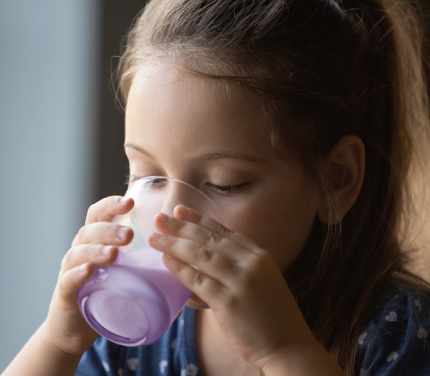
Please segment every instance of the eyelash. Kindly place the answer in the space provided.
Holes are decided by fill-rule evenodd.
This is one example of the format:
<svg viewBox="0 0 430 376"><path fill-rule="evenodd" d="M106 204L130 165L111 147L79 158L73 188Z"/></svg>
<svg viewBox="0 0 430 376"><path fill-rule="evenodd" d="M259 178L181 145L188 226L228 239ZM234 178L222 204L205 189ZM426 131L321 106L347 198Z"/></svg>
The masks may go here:
<svg viewBox="0 0 430 376"><path fill-rule="evenodd" d="M214 191L218 193L225 194L236 194L241 192L247 189L249 182L246 182L241 184L232 186L221 186L210 183L206 184ZM129 186L130 185L134 183L136 181L140 179L140 178L134 175L127 175L126 178L125 184ZM155 178L152 182L157 183L156 179Z"/></svg>
<svg viewBox="0 0 430 376"><path fill-rule="evenodd" d="M221 186L210 183L206 183L210 188L216 192L223 194L234 194L239 193L245 190L249 184L250 183L246 182L241 184L233 186Z"/></svg>

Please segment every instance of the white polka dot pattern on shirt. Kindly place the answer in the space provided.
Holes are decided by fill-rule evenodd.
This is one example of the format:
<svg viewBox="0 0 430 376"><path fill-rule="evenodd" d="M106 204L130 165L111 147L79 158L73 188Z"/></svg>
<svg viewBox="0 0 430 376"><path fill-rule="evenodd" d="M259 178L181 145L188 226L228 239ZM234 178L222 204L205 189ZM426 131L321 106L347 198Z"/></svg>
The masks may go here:
<svg viewBox="0 0 430 376"><path fill-rule="evenodd" d="M420 313L422 308L421 305L421 301L419 300L415 300L415 305L417 308L418 306Z"/></svg>
<svg viewBox="0 0 430 376"><path fill-rule="evenodd" d="M391 362L392 360L396 360L398 356L398 353L393 351L393 352L390 353L387 357L387 362Z"/></svg>
<svg viewBox="0 0 430 376"><path fill-rule="evenodd" d="M103 361L102 362L103 367L107 373L108 371L109 373L110 369L109 364L107 362Z"/></svg>
<svg viewBox="0 0 430 376"><path fill-rule="evenodd" d="M168 361L166 360L162 360L160 363L159 367L160 371L160 373L165 373L165 370L168 364Z"/></svg>
<svg viewBox="0 0 430 376"><path fill-rule="evenodd" d="M385 316L385 320L389 321L390 322L396 322L397 320L397 313L392 311L391 311L389 315L387 316Z"/></svg>
<svg viewBox="0 0 430 376"><path fill-rule="evenodd" d="M174 349L176 348L177 340L177 338L171 342L171 348Z"/></svg>
<svg viewBox="0 0 430 376"><path fill-rule="evenodd" d="M181 376L196 376L198 372L198 368L196 365L192 364L188 364L188 365L186 369L181 371Z"/></svg>
<svg viewBox="0 0 430 376"><path fill-rule="evenodd" d="M131 371L135 371L137 367L138 361L138 359L136 358L131 358L127 360L127 363L128 367Z"/></svg>
<svg viewBox="0 0 430 376"><path fill-rule="evenodd" d="M361 346L364 342L365 337L366 339L367 334L368 333L365 333L361 334L358 338L358 342Z"/></svg>
<svg viewBox="0 0 430 376"><path fill-rule="evenodd" d="M428 335L427 330L422 327L421 326L418 330L417 335L419 339L426 339Z"/></svg>

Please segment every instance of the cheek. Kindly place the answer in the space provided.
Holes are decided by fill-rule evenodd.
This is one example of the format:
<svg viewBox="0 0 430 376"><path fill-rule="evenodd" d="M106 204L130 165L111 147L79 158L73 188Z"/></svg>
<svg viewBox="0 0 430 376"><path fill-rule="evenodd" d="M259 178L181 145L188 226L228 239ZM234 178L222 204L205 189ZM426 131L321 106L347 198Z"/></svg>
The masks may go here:
<svg viewBox="0 0 430 376"><path fill-rule="evenodd" d="M272 198L253 200L253 203L245 206L239 210L235 210L235 213L241 213L229 216L229 226L232 230L240 233L246 236L252 240L260 247L271 253L280 270L283 271L294 261L304 246L309 236L313 222L316 216L316 210L310 199L297 195L293 197L278 197L275 203Z"/></svg>

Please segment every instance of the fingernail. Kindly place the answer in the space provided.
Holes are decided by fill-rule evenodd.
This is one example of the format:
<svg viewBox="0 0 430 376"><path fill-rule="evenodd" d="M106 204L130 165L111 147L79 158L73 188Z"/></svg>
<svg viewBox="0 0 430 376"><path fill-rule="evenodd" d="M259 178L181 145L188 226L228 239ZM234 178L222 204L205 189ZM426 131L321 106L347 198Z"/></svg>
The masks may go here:
<svg viewBox="0 0 430 376"><path fill-rule="evenodd" d="M101 253L103 255L108 256L113 248L109 246L106 246L102 248Z"/></svg>
<svg viewBox="0 0 430 376"><path fill-rule="evenodd" d="M161 214L158 214L158 221L161 223L165 223L169 221L170 217L167 215L163 213L159 213Z"/></svg>
<svg viewBox="0 0 430 376"><path fill-rule="evenodd" d="M125 204L128 200L128 198L122 197L119 198L119 203L121 204Z"/></svg>
<svg viewBox="0 0 430 376"><path fill-rule="evenodd" d="M89 264L85 263L81 265L77 268L78 273L81 274L85 273L87 270L87 265Z"/></svg>
<svg viewBox="0 0 430 376"><path fill-rule="evenodd" d="M178 208L180 214L188 214L190 211L191 210L187 207L182 205Z"/></svg>
<svg viewBox="0 0 430 376"><path fill-rule="evenodd" d="M153 242L157 242L161 240L163 236L161 234L157 233L153 233L150 237L150 241Z"/></svg>
<svg viewBox="0 0 430 376"><path fill-rule="evenodd" d="M120 239L124 239L126 237L128 229L125 227L119 227L119 229L117 231L117 237Z"/></svg>

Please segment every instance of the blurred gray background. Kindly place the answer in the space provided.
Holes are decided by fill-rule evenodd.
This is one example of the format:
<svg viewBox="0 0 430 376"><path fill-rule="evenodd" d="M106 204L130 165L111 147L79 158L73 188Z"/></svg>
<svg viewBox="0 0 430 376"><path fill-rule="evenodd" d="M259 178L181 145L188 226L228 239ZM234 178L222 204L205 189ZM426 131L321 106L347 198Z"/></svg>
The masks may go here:
<svg viewBox="0 0 430 376"><path fill-rule="evenodd" d="M0 374L46 317L63 256L68 250L75 235L84 222L87 209L90 204L104 197L125 192L124 180L128 170L123 147L123 113L115 100L112 78L121 50L121 42L134 17L145 4L145 0L0 0Z"/></svg>
<svg viewBox="0 0 430 376"><path fill-rule="evenodd" d="M95 168L96 155L94 147L97 102L96 89L98 82L97 68L99 56L99 2L91 0L37 0L0 0L0 245L0 373L45 318L58 273L61 260L85 217L86 207L94 200Z"/></svg>
<svg viewBox="0 0 430 376"><path fill-rule="evenodd" d="M110 76L117 64L122 39L137 13L145 5L145 0L0 0L0 373L4 369L46 317L52 293L54 289L62 258L69 248L74 236L84 221L88 205L104 197L125 192L124 180L127 173L127 164L123 149L123 114L116 103ZM428 16L429 0L421 0ZM430 17L426 16L427 33L430 37ZM427 56L430 62L430 51Z"/></svg>

